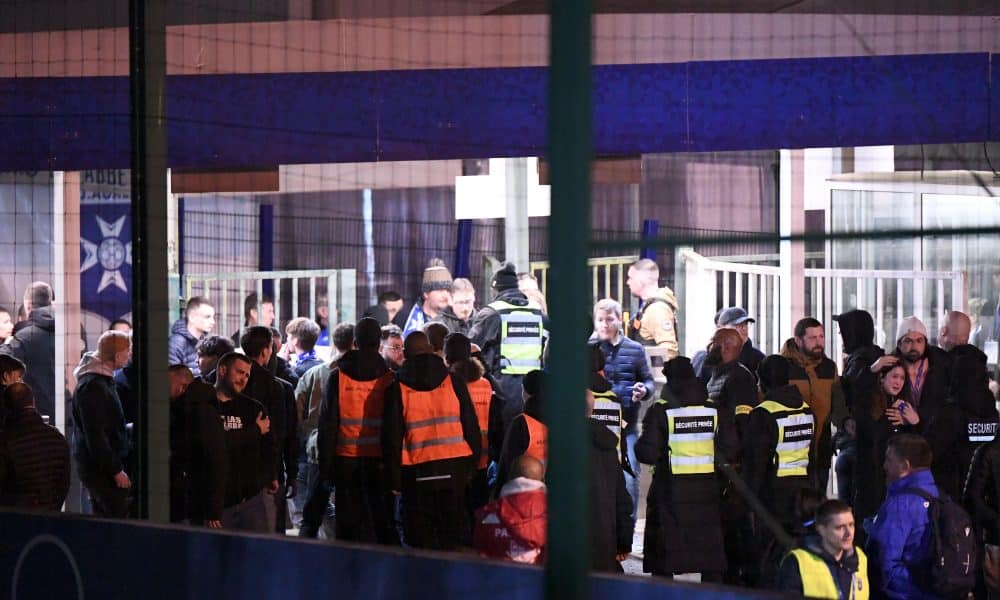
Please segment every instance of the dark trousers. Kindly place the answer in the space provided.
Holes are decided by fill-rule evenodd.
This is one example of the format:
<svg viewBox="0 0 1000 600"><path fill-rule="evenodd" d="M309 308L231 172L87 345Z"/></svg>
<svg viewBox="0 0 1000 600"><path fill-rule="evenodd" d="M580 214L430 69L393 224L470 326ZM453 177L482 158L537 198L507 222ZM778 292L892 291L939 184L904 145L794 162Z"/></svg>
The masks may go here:
<svg viewBox="0 0 1000 600"><path fill-rule="evenodd" d="M385 487L384 472L381 459L376 457L346 458L338 457L334 463L334 471L336 495L336 539L346 541L373 542L388 545L400 545L392 517L392 497Z"/></svg>
<svg viewBox="0 0 1000 600"><path fill-rule="evenodd" d="M129 514L131 499L129 489L119 488L112 479L103 477L99 475L90 475L84 476L81 472L81 482L86 488L89 493L92 505L93 514L98 516L116 518L126 518Z"/></svg>
<svg viewBox="0 0 1000 600"><path fill-rule="evenodd" d="M301 523L299 527L299 537L305 537L316 538L320 529L323 525L329 511L331 493L334 487L321 476L317 476L311 483L306 496L306 501L302 511Z"/></svg>
<svg viewBox="0 0 1000 600"><path fill-rule="evenodd" d="M465 500L466 484L465 478L452 475L445 479L422 481L404 475L402 495L402 512L404 533L406 542L410 547L441 550L459 550L469 545L469 525Z"/></svg>

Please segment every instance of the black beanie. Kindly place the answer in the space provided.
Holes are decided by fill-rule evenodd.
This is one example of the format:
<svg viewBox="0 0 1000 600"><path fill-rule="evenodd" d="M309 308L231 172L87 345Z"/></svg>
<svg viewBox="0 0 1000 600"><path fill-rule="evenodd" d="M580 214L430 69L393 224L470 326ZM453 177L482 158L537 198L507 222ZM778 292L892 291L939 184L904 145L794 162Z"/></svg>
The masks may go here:
<svg viewBox="0 0 1000 600"><path fill-rule="evenodd" d="M451 364L464 360L471 359L471 342L467 336L461 333L456 332L450 334L445 338L444 345L444 353L446 361Z"/></svg>
<svg viewBox="0 0 1000 600"><path fill-rule="evenodd" d="M381 327L377 319L370 317L363 317L356 325L354 331L354 338L355 344L359 349L363 348L367 349L378 348L381 340Z"/></svg>
<svg viewBox="0 0 1000 600"><path fill-rule="evenodd" d="M760 383L765 390L769 391L789 384L790 363L786 358L780 355L769 355L762 360L759 365L757 371Z"/></svg>
<svg viewBox="0 0 1000 600"><path fill-rule="evenodd" d="M498 292L510 289L514 289L518 288L518 277L515 266L511 263L506 263L503 267L496 272L490 285Z"/></svg>

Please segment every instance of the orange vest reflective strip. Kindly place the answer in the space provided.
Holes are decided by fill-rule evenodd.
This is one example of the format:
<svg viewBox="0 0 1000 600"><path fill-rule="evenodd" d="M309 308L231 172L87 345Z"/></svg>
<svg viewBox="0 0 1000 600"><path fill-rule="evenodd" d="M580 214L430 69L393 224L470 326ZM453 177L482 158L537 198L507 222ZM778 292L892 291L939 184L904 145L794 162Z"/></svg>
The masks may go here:
<svg viewBox="0 0 1000 600"><path fill-rule="evenodd" d="M493 391L492 386L486 378L481 378L475 381L466 383L477 418L481 435L481 446L482 450L480 459L477 465L477 469L486 469L489 463L488 446L489 409Z"/></svg>
<svg viewBox="0 0 1000 600"><path fill-rule="evenodd" d="M405 428L402 453L402 465L409 466L440 460L470 456L472 451L465 439L461 423L459 402L452 383L451 376L447 376L439 387L426 391L415 390L401 383L400 387Z"/></svg>
<svg viewBox="0 0 1000 600"><path fill-rule="evenodd" d="M354 380L341 371L338 375L338 393L340 420L335 455L346 457L381 457L381 433L385 391L392 381L392 373L388 372L379 378L367 381Z"/></svg>
<svg viewBox="0 0 1000 600"><path fill-rule="evenodd" d="M523 414L527 426L529 437L529 444L524 454L534 458L545 464L547 460L547 426L538 420L526 414Z"/></svg>

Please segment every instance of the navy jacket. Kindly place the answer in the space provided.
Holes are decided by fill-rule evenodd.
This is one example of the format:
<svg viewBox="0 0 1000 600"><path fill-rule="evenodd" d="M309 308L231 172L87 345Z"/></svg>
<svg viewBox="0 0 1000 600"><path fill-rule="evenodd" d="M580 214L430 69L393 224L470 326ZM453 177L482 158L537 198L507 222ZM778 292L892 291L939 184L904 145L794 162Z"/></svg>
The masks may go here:
<svg viewBox="0 0 1000 600"><path fill-rule="evenodd" d="M870 574L879 584L887 598L915 600L939 598L930 591L932 532L929 519L927 502L921 497L904 491L908 488L919 488L935 496L940 495L930 470L925 469L913 473L889 485L886 498L868 531L869 536L867 547L870 558Z"/></svg>
<svg viewBox="0 0 1000 600"><path fill-rule="evenodd" d="M605 378L611 385L613 390L618 397L623 409L623 417L631 426L638 423L638 405L632 402L632 388L635 383L643 383L648 391L642 401L652 397L655 385L644 350L642 345L621 335L618 345L613 345L607 341L602 341L597 344L605 356L605 365L604 370Z"/></svg>
<svg viewBox="0 0 1000 600"><path fill-rule="evenodd" d="M172 326L168 344L168 365L177 365L182 364L188 366L196 378L201 376L196 349L198 341L188 330L186 319L178 319Z"/></svg>

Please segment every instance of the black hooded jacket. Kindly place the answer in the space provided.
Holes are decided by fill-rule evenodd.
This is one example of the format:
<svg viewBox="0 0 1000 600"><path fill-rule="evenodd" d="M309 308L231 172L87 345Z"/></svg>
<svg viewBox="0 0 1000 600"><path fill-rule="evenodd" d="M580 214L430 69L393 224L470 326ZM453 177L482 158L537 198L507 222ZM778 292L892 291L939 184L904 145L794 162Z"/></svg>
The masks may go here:
<svg viewBox="0 0 1000 600"><path fill-rule="evenodd" d="M451 374L440 357L433 354L423 354L407 359L396 373L396 378L386 391L382 434L383 458L390 489L396 491L401 491L403 476L418 478L445 475L467 479L473 473L481 451L481 436L477 418L465 383L461 377ZM406 427L400 383L419 391L430 391L440 386L450 376L457 399L463 436L471 451L471 456L450 459L438 460L411 466L402 466L402 451Z"/></svg>
<svg viewBox="0 0 1000 600"><path fill-rule="evenodd" d="M324 397L320 407L317 443L321 476L328 481L333 481L333 469L338 441L340 425L339 383L341 372L355 381L371 381L383 376L389 371L379 352L362 352L358 350L350 350L339 358L326 384Z"/></svg>
<svg viewBox="0 0 1000 600"><path fill-rule="evenodd" d="M670 469L669 433L667 410L689 406L712 406L700 381L693 378L687 383L679 385L672 380L662 389L661 399L648 408L643 421L642 433L636 444L635 453L641 463L654 465L653 478L648 492L644 541L644 570L658 575L687 572L722 572L726 564L720 515L719 483L716 474L674 476ZM716 462L732 462L738 454L739 448L732 416L720 410L718 428L715 440Z"/></svg>
<svg viewBox="0 0 1000 600"><path fill-rule="evenodd" d="M951 392L947 401L926 429L925 436L930 444L933 456L932 474L940 490L961 503L966 479L971 461L976 448L990 441L997 434L999 417L993 396L989 389L985 361L973 354L958 357L952 366Z"/></svg>
<svg viewBox="0 0 1000 600"><path fill-rule="evenodd" d="M500 367L501 319L499 313L488 305L478 311L472 319L469 327L468 336L473 343L478 345L481 349L484 364L488 372L495 376L500 376ZM516 288L501 291L493 301L502 301L515 306L528 306L529 302L526 296Z"/></svg>
<svg viewBox="0 0 1000 600"><path fill-rule="evenodd" d="M183 395L171 401L170 410L170 445L171 521L190 520L194 523L200 523L206 520L220 520L225 500L227 470L229 465L227 458L225 433L220 416L214 387L196 379L188 387Z"/></svg>
<svg viewBox="0 0 1000 600"><path fill-rule="evenodd" d="M835 317L839 324L845 358L841 384L848 409L854 411L857 404L871 395L878 384L876 374L871 372L870 367L885 352L874 344L874 323L870 314L862 310L852 310Z"/></svg>
<svg viewBox="0 0 1000 600"><path fill-rule="evenodd" d="M591 549L591 568L596 571L609 572L622 572L622 567L614 555L629 553L632 549L634 522L631 517L632 501L626 487L624 475L619 461L618 438L602 424L589 420L591 447L589 465L590 474L589 481Z"/></svg>
<svg viewBox="0 0 1000 600"><path fill-rule="evenodd" d="M252 360L250 376L243 393L263 405L266 409L270 419L270 435L273 440L274 447L272 480L285 481L295 481L298 471L297 460L298 456L297 425L294 407L294 392L287 383L280 380L268 369L259 365L256 360Z"/></svg>
<svg viewBox="0 0 1000 600"><path fill-rule="evenodd" d="M32 309L24 324L14 332L10 343L2 349L22 361L26 366L24 381L34 392L36 408L40 414L49 416L53 422L55 418L55 322L52 306Z"/></svg>

